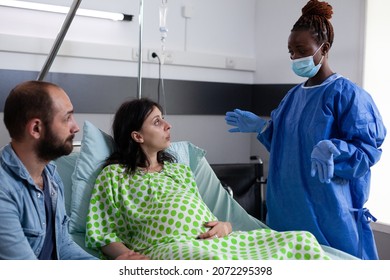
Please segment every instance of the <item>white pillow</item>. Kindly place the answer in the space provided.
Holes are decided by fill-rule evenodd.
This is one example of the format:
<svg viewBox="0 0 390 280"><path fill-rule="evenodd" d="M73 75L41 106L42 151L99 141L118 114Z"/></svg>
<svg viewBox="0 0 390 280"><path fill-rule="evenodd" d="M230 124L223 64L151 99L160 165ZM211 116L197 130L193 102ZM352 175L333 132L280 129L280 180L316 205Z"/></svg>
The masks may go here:
<svg viewBox="0 0 390 280"><path fill-rule="evenodd" d="M72 188L70 216L71 218L69 225L69 229L70 233L81 232L85 232L86 218L89 206L90 195L96 179L102 168L106 159L114 150L114 143L112 137L107 134L96 127L88 121L85 121L83 128L83 136L80 149L80 152L75 164L75 168L72 177Z"/></svg>

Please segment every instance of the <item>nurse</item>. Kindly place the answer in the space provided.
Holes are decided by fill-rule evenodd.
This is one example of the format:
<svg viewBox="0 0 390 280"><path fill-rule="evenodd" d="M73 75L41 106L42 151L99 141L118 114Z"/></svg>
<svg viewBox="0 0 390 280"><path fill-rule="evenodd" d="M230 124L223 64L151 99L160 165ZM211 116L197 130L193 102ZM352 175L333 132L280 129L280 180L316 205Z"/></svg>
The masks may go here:
<svg viewBox="0 0 390 280"><path fill-rule="evenodd" d="M325 2L311 0L303 7L301 16L292 28L288 41L288 45L293 71L307 80L291 89L286 95L278 107L272 112L270 121L265 120L250 112L237 109L226 113L226 123L235 127L229 132L256 132L258 140L266 147L270 154L266 201L268 209L267 224L275 230L306 230L312 232L321 243L341 250L363 259L378 259L373 233L369 223L376 220L364 206L369 198L371 167L379 161L382 152L380 148L386 136L386 131L380 114L370 95L363 89L331 69L328 63L328 55L333 43L334 33L330 20L332 16L332 6Z"/></svg>

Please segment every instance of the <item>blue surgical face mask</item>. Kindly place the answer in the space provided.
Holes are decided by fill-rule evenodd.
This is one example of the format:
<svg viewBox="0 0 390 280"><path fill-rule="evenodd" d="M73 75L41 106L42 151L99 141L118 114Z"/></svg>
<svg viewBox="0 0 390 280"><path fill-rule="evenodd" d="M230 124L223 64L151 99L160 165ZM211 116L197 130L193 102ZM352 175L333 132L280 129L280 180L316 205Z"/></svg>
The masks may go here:
<svg viewBox="0 0 390 280"><path fill-rule="evenodd" d="M298 76L310 78L315 76L318 72L322 65L323 55L320 61L316 66L314 62L314 57L316 53L320 50L324 43L315 51L315 53L311 56L309 56L297 59L291 60L292 62L292 69L295 73Z"/></svg>

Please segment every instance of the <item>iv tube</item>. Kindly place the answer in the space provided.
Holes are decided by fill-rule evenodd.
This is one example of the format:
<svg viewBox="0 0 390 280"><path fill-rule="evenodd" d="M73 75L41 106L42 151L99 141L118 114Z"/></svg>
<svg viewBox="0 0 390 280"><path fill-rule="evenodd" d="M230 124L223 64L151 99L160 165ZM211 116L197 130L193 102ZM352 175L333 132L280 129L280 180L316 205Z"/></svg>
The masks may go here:
<svg viewBox="0 0 390 280"><path fill-rule="evenodd" d="M162 0L162 4L159 9L159 16L160 22L159 20L160 26L159 27L161 35L161 38L162 48L164 52L164 47L165 39L167 36L168 28L167 30L166 21L167 13L168 11L167 0Z"/></svg>

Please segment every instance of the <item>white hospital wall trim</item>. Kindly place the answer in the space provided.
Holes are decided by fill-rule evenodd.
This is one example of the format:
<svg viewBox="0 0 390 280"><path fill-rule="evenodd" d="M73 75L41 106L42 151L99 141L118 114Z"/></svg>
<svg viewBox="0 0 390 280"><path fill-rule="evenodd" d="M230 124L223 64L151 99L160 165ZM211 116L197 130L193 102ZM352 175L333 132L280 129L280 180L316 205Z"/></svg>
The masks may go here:
<svg viewBox="0 0 390 280"><path fill-rule="evenodd" d="M137 63L128 61L108 60L86 58L58 56L51 68L50 73L61 73L80 74L97 75L127 77L137 77ZM168 65L164 67L164 79L189 80L215 82L224 82L246 84L253 84L253 73L246 71L239 71L231 70L227 71L223 69L182 66ZM40 71L45 60L46 56L27 53L3 52L0 49L0 65L2 69L12 70L35 71ZM148 63L143 66L144 78L158 78L158 65L153 63Z"/></svg>
<svg viewBox="0 0 390 280"><path fill-rule="evenodd" d="M154 59L150 56L151 52L155 52L161 56L166 56L165 61L165 65L187 66L231 70L254 72L256 69L255 57L242 57L231 55L214 54L174 50L166 50L164 54L157 48L145 48L143 51L143 63L157 64L158 60ZM59 57L107 60L138 63L138 48L124 45L116 45L100 43L82 42L68 40L63 42L58 53ZM39 38L27 36L4 34L0 34L1 51L6 52L32 54L46 56L55 40L47 38Z"/></svg>

